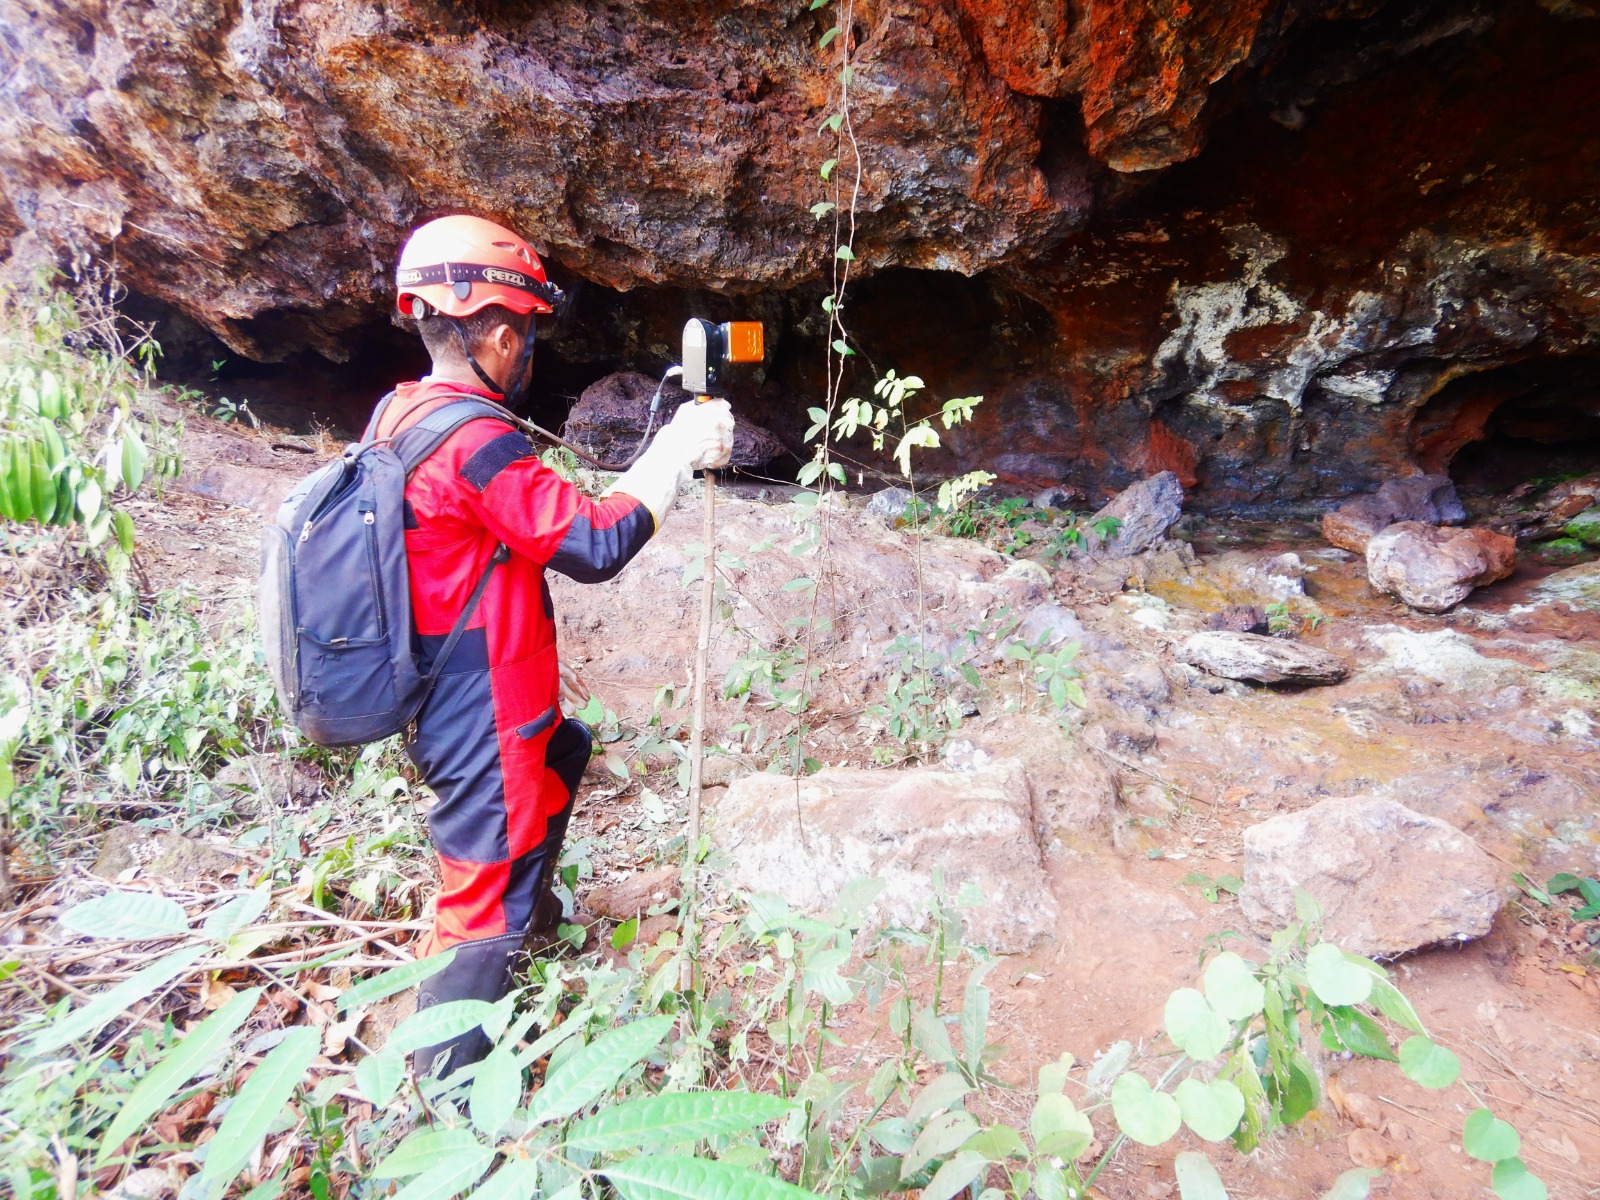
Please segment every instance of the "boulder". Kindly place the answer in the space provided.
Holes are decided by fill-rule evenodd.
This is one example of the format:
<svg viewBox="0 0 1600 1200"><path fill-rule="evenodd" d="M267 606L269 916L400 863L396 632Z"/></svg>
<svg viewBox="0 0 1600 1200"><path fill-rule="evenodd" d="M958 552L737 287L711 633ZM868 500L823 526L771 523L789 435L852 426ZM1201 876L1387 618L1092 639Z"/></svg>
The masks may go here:
<svg viewBox="0 0 1600 1200"><path fill-rule="evenodd" d="M1055 720L1037 715L1009 713L988 720L965 722L945 748L945 765L963 773L982 772L1010 759L1022 764L1031 792L1039 844L1049 847L1090 835L1107 835L1119 792L1115 777L1091 750L1063 731Z"/></svg>
<svg viewBox="0 0 1600 1200"><path fill-rule="evenodd" d="M1440 614L1461 601L1475 588L1507 577L1515 567L1516 542L1509 536L1486 529L1446 529L1408 520L1389 526L1371 539L1367 549L1369 583L1377 590L1396 596L1415 610Z"/></svg>
<svg viewBox="0 0 1600 1200"><path fill-rule="evenodd" d="M643 916L650 908L679 897L681 888L680 870L669 867L629 875L617 882L599 885L590 889L584 897L585 908L594 915L619 922Z"/></svg>
<svg viewBox="0 0 1600 1200"><path fill-rule="evenodd" d="M191 836L148 829L131 822L113 826L104 835L99 855L90 870L97 877L112 882L124 882L137 876L147 879L162 879L181 884L218 880L237 875L257 865L253 859L222 846L210 844Z"/></svg>
<svg viewBox="0 0 1600 1200"><path fill-rule="evenodd" d="M1130 486L1095 513L1088 523L1091 529L1102 519L1115 518L1120 524L1112 535L1091 548L1096 556L1110 558L1129 557L1148 549L1162 539L1182 515L1183 486L1174 472L1164 471ZM1090 541L1099 541L1091 534Z"/></svg>
<svg viewBox="0 0 1600 1200"><path fill-rule="evenodd" d="M891 525L899 524L914 500L914 494L907 489L895 486L891 486L875 493L869 498L866 507L867 512Z"/></svg>
<svg viewBox="0 0 1600 1200"><path fill-rule="evenodd" d="M649 420L649 406L660 381L637 372L621 372L604 377L585 389L569 414L564 436L589 454L607 463L622 464L635 453ZM786 452L783 443L767 429L753 423L736 411L734 443L730 465L738 467L762 466ZM675 381L669 381L662 392L656 423L657 430L668 421L686 396Z"/></svg>
<svg viewBox="0 0 1600 1200"><path fill-rule="evenodd" d="M1269 626L1263 609L1260 605L1240 604L1230 604L1207 616L1207 628L1211 630L1244 633L1265 633Z"/></svg>
<svg viewBox="0 0 1600 1200"><path fill-rule="evenodd" d="M1181 661L1223 678L1269 683L1326 684L1341 681L1349 672L1348 663L1337 655L1281 639L1246 632L1208 631L1192 635L1176 652Z"/></svg>
<svg viewBox="0 0 1600 1200"><path fill-rule="evenodd" d="M1245 832L1244 886L1239 897L1244 914L1258 932L1266 935L1296 920L1295 890L1303 889L1322 907L1322 935L1351 952L1387 958L1437 943L1466 941L1486 934L1502 904L1499 871L1493 860L1470 838L1444 822L1381 798L1328 799L1307 810L1271 818Z"/></svg>
<svg viewBox="0 0 1600 1200"><path fill-rule="evenodd" d="M1565 533L1589 546L1600 546L1600 506L1589 508L1570 520L1564 528Z"/></svg>
<svg viewBox="0 0 1600 1200"><path fill-rule="evenodd" d="M1075 508L1084 498L1082 491L1076 488L1060 485L1053 485L1040 490L1029 500L1032 507L1042 510L1069 511Z"/></svg>
<svg viewBox="0 0 1600 1200"><path fill-rule="evenodd" d="M1377 533L1397 522L1419 522L1427 524L1453 524L1464 520L1466 515L1450 477L1441 473L1388 481L1373 494L1357 498L1326 514L1322 521L1323 534L1332 545L1358 553L1365 553L1368 542Z"/></svg>
<svg viewBox="0 0 1600 1200"><path fill-rule="evenodd" d="M1029 781L1020 762L1008 760L969 772L927 767L893 772L832 768L798 779L758 773L735 781L717 805L711 825L713 839L728 858L727 885L755 892L776 893L796 909L814 914L826 911L847 883L866 876L886 884L867 916L882 924L927 928L936 872L952 895L972 884L983 892L983 905L964 911L970 941L999 953L1023 953L1054 933L1058 908L1043 869Z"/></svg>

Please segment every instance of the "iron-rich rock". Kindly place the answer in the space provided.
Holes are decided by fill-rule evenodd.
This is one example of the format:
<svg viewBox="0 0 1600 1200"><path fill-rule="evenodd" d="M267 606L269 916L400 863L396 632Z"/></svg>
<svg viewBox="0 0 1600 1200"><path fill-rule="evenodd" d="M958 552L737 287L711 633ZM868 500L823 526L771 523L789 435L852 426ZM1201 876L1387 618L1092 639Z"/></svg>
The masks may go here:
<svg viewBox="0 0 1600 1200"><path fill-rule="evenodd" d="M1324 936L1352 952L1386 958L1438 943L1469 940L1486 934L1501 906L1500 874L1494 862L1472 839L1438 819L1421 815L1393 801L1368 798L1328 799L1304 811L1274 817L1246 831L1244 877L1240 900L1243 911L1257 931L1265 935L1296 920L1295 889L1303 889L1322 906Z"/></svg>
<svg viewBox="0 0 1600 1200"><path fill-rule="evenodd" d="M1509 576L1515 567L1516 541L1506 535L1482 528L1460 529L1441 528L1416 522L1399 522L1377 533L1367 545L1368 578L1374 589L1394 595L1412 608L1429 613L1442 613L1466 598L1476 588Z"/></svg>
<svg viewBox="0 0 1600 1200"><path fill-rule="evenodd" d="M1326 514L1322 521L1323 535L1335 546L1358 553L1365 553L1369 541L1376 534L1396 522L1419 522L1429 524L1452 524L1464 520L1466 515L1450 478L1445 475L1422 475L1386 482L1374 494L1357 498Z"/></svg>
<svg viewBox="0 0 1600 1200"><path fill-rule="evenodd" d="M660 382L637 372L622 372L605 377L586 388L570 412L565 427L565 437L602 462L622 464L633 456L649 423L649 406ZM755 467L764 465L786 452L782 442L766 429L749 421L741 412L735 411L735 433L730 465L738 467ZM655 426L656 430L668 422L686 398L682 388L670 379L662 390Z"/></svg>
<svg viewBox="0 0 1600 1200"><path fill-rule="evenodd" d="M1091 531L1088 536L1093 545L1090 552L1099 557L1112 558L1130 557L1150 548L1160 541L1182 514L1183 486L1172 471L1164 471L1130 486L1095 513L1088 523ZM1113 518L1118 524L1110 536L1102 540L1092 531L1096 523Z"/></svg>
<svg viewBox="0 0 1600 1200"><path fill-rule="evenodd" d="M1207 626L1210 630L1228 632L1266 634L1268 623L1262 606L1242 604L1229 604L1207 617Z"/></svg>
<svg viewBox="0 0 1600 1200"><path fill-rule="evenodd" d="M892 773L832 767L800 780L761 773L735 781L718 804L712 822L713 838L728 857L727 883L734 887L779 894L791 905L810 914L826 911L849 882L867 876L885 884L869 915L881 923L926 927L936 871L953 892L972 884L983 891L984 904L965 913L970 940L998 953L1023 953L1053 934L1058 910L1042 866L1029 780L1017 760L1004 760L983 771L961 772L926 767Z"/></svg>
<svg viewBox="0 0 1600 1200"><path fill-rule="evenodd" d="M1348 664L1337 655L1282 639L1245 632L1208 631L1191 635L1177 651L1179 659L1212 674L1225 678L1266 683L1328 684L1342 680L1349 672Z"/></svg>

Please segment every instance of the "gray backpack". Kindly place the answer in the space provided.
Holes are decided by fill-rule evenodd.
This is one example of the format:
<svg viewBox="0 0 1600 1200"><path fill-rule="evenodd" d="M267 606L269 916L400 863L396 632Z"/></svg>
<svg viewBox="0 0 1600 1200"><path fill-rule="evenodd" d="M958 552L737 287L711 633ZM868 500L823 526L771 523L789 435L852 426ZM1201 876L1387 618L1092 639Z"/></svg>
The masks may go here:
<svg viewBox="0 0 1600 1200"><path fill-rule="evenodd" d="M268 667L283 711L308 739L322 746L359 745L402 731L422 707L483 595L495 566L510 557L504 545L498 546L428 674L422 675L415 648L405 542L405 484L412 472L466 421L500 414L486 401L463 397L445 405L390 440L371 437L393 393L379 404L364 440L304 480L280 506L275 522L263 532L257 615Z"/></svg>

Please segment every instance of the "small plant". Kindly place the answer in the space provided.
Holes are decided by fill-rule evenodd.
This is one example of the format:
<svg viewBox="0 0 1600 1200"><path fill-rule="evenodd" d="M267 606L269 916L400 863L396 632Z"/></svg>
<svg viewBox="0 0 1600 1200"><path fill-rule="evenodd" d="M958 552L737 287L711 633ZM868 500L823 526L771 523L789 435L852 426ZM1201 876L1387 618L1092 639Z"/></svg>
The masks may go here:
<svg viewBox="0 0 1600 1200"><path fill-rule="evenodd" d="M1231 875L1223 875L1213 878L1201 872L1191 872L1181 881L1183 885L1196 887L1209 903L1215 904L1219 902L1223 893L1237 896L1243 887L1243 881L1239 877Z"/></svg>
<svg viewBox="0 0 1600 1200"><path fill-rule="evenodd" d="M1278 601L1265 606L1263 611L1267 621L1269 635L1285 637L1316 631L1325 621L1325 616L1319 612L1302 612L1291 608L1287 601Z"/></svg>
<svg viewBox="0 0 1600 1200"><path fill-rule="evenodd" d="M260 428L260 421L250 409L248 400L235 401L223 395L216 402L210 415L224 423L232 423L244 417L254 428Z"/></svg>
<svg viewBox="0 0 1600 1200"><path fill-rule="evenodd" d="M1014 640L1006 646L1005 659L1024 664L1034 685L1047 694L1056 710L1065 710L1069 704L1082 708L1087 703L1078 671L1073 664L1080 651L1078 643L1067 643L1055 649L1049 649L1049 632L1040 634L1032 644Z"/></svg>
<svg viewBox="0 0 1600 1200"><path fill-rule="evenodd" d="M132 519L113 504L117 496L135 493L152 477L176 475L175 433L134 415L139 389L149 385L159 348L145 329L127 341L120 318L104 293L88 284L73 293L41 284L33 296L15 295L0 299L0 460L0 519L17 524L66 528L85 550L98 551L112 534L120 556L108 560L116 571L134 548Z"/></svg>

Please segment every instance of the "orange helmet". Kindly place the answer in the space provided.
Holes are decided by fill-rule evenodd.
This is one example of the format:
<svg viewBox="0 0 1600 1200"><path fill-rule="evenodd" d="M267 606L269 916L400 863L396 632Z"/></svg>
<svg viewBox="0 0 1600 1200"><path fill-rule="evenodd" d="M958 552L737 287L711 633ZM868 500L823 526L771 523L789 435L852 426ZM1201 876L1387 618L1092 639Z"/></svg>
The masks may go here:
<svg viewBox="0 0 1600 1200"><path fill-rule="evenodd" d="M550 314L564 298L562 290L549 282L538 256L522 237L494 222L470 215L453 215L431 220L414 231L402 250L396 272L397 306L402 315L421 319L431 309L453 317L465 317L491 304L498 304L518 314L537 313Z"/></svg>

